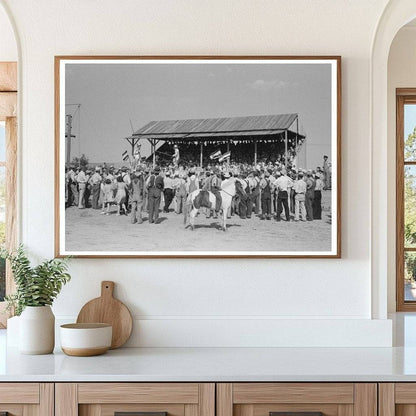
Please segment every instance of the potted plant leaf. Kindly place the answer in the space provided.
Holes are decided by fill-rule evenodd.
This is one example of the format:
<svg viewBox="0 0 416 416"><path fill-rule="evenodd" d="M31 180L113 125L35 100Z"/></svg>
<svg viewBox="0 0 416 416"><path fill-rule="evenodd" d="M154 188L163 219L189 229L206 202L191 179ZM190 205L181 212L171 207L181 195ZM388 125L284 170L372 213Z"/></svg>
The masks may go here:
<svg viewBox="0 0 416 416"><path fill-rule="evenodd" d="M23 246L19 246L16 250L11 251L1 250L0 256L10 261L11 268L16 286L16 293L5 297L8 307L15 315L20 316L19 321L20 334L19 339L19 352L26 354L47 354L53 352L54 346L54 340L55 318L51 309L53 302L63 287L70 279L68 271L68 258L47 260L36 266L32 266Z"/></svg>

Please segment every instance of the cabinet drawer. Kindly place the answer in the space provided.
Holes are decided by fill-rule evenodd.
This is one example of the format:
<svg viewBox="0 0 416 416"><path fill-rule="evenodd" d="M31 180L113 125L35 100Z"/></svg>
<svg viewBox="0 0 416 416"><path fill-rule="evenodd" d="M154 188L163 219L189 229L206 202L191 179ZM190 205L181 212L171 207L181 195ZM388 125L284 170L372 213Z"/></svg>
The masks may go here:
<svg viewBox="0 0 416 416"><path fill-rule="evenodd" d="M113 416L118 413L141 413L141 416L163 416L215 416L215 384L211 383L76 383L58 383L55 387L56 416Z"/></svg>
<svg viewBox="0 0 416 416"><path fill-rule="evenodd" d="M393 416L397 415L402 416L412 416L416 415L416 383L379 383L379 416Z"/></svg>
<svg viewBox="0 0 416 416"><path fill-rule="evenodd" d="M54 408L54 385L50 383L0 383L0 414L4 413L10 416L43 415L41 416L53 416Z"/></svg>
<svg viewBox="0 0 416 416"><path fill-rule="evenodd" d="M222 383L217 385L217 416L359 416L377 416L377 385L373 383L239 383Z"/></svg>

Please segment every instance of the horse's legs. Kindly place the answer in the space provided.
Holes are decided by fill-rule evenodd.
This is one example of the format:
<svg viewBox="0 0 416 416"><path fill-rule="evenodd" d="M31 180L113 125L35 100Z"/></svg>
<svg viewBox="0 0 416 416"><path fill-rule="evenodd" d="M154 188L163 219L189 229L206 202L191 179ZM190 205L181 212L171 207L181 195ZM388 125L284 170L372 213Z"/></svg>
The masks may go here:
<svg viewBox="0 0 416 416"><path fill-rule="evenodd" d="M223 231L226 231L226 222L228 210L229 207L223 207L223 213L222 211L223 221L223 228L222 226Z"/></svg>
<svg viewBox="0 0 416 416"><path fill-rule="evenodd" d="M196 214L198 213L198 209L197 209L193 207L190 213L190 222L191 230L194 230L194 225Z"/></svg>

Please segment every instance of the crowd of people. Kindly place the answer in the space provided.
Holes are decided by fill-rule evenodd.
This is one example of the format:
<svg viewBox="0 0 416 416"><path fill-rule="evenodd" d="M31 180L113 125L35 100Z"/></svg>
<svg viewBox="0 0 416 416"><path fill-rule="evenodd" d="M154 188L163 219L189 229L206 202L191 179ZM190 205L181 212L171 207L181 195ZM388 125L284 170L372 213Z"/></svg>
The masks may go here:
<svg viewBox="0 0 416 416"><path fill-rule="evenodd" d="M261 162L255 165L245 164L235 164L228 162L210 164L202 168L195 165L186 166L179 163L174 163L161 167L143 163L133 167L125 166L118 168L104 164L91 167L70 165L66 167L65 178L65 191L66 207L76 206L80 209L90 208L101 211L102 215L130 215L132 223L143 223L143 215L146 211L150 223L159 223L159 212L182 214L185 207L186 199L189 193L199 189L212 192L217 198L216 206L203 211L207 217L218 215L221 205L218 196L221 190L221 184L224 179L232 177L238 178L243 185L245 195L235 195L229 215L237 215L244 220L257 217L261 220L310 221L322 219L322 190L331 189L331 167L325 155L323 165L313 170L308 170L291 166L285 166L283 162Z"/></svg>

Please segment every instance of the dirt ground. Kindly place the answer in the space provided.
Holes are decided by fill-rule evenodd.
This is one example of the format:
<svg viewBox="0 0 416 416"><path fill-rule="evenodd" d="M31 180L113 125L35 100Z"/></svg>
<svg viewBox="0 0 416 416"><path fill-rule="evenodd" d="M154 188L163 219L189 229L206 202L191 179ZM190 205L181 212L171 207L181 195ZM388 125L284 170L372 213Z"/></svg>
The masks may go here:
<svg viewBox="0 0 416 416"><path fill-rule="evenodd" d="M330 211L331 191L323 191L322 202L323 207L322 220L303 222L267 220L262 221L258 216L254 215L249 219L241 219L235 215L227 220L227 232L220 230L221 220L207 219L204 213L200 212L195 221L195 229L185 228L183 223L184 215L173 212L174 202L171 206L169 213L160 212L159 218L160 224L149 224L147 212L143 214L143 224L131 224L130 218L124 215L116 216L115 206L110 215L101 215L101 210L81 209L74 207L67 208L65 212L65 231L66 251L80 253L87 251L99 252L103 251L122 252L141 251L145 252L164 251L170 252L185 251L306 251L329 251L331 247L331 224Z"/></svg>

